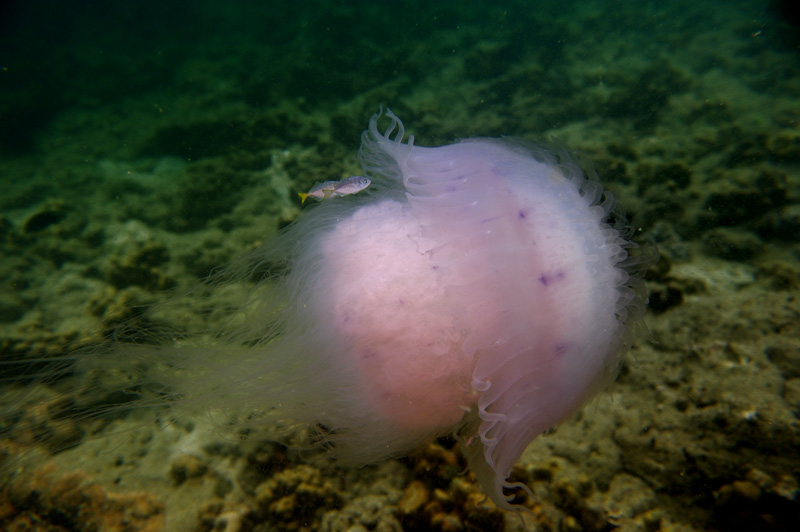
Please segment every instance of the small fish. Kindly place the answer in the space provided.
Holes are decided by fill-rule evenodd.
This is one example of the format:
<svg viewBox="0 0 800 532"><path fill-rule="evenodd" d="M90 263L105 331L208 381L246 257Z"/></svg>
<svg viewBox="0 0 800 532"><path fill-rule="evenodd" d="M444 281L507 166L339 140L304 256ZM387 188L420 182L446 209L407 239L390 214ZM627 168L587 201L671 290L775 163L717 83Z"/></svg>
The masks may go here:
<svg viewBox="0 0 800 532"><path fill-rule="evenodd" d="M331 197L343 196L357 193L366 188L371 184L371 180L363 176L353 176L337 181L326 181L318 184L311 188L308 193L298 193L303 204L308 197L317 198L321 200Z"/></svg>
<svg viewBox="0 0 800 532"><path fill-rule="evenodd" d="M339 181L324 181L313 186L308 193L298 193L303 203L305 203L306 199L310 197L314 198L323 199L329 198L337 184L338 186Z"/></svg>
<svg viewBox="0 0 800 532"><path fill-rule="evenodd" d="M369 178L362 176L353 176L342 180L335 186L331 195L336 196L343 196L357 193L366 188L371 184L371 180Z"/></svg>

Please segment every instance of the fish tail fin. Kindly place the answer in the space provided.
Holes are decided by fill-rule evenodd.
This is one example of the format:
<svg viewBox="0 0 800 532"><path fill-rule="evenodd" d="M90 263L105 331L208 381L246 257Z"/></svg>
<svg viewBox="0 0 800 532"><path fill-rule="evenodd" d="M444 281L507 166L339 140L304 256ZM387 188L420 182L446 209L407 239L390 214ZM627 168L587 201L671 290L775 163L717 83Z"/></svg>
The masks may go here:
<svg viewBox="0 0 800 532"><path fill-rule="evenodd" d="M309 195L306 193L298 193L298 195L301 199L301 203L303 203L304 204Z"/></svg>

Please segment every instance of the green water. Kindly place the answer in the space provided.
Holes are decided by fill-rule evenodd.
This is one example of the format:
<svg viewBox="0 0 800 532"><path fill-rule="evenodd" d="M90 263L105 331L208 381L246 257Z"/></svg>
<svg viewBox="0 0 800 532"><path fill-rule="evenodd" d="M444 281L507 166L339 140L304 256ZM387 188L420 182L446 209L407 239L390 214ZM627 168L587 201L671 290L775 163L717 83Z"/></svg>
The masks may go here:
<svg viewBox="0 0 800 532"><path fill-rule="evenodd" d="M27 468L56 459L58 471L78 469L109 493L145 493L149 506L135 526L180 530L204 530L239 518L242 530L350 530L424 530L521 528L518 519L473 506L480 491L459 475L463 460L446 440L416 456L356 470L314 463L278 448L239 450L216 435L136 421L116 444L96 427L58 425L63 420L80 420L81 393L68 371L48 386L27 378L71 357L74 348L101 345L141 309L165 298L165 290L184 290L302 214L297 192L360 172L356 154L369 115L388 104L422 146L438 146L464 137L509 135L562 144L581 153L625 208L638 240L656 243L664 259L648 275L650 333L638 342L617 383L572 421L533 443L514 473L533 488L540 505L527 501L541 529L792 530L800 513L798 442L800 435L800 243L800 29L780 2L454 2L194 2L4 2L0 8L0 400L0 458L36 448L54 430L60 443L35 454ZM7 478L0 499L13 510L0 514L0 529L38 521L66 530L88 530L114 512L71 502L66 487L45 496L36 481Z"/></svg>

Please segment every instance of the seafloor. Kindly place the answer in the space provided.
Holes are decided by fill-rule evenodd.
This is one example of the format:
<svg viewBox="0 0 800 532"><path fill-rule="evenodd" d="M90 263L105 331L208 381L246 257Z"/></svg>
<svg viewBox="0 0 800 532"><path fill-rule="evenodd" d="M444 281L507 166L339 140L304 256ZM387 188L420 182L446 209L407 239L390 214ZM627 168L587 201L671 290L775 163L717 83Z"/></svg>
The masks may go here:
<svg viewBox="0 0 800 532"><path fill-rule="evenodd" d="M0 9L0 448L0 529L13 531L486 530L798 530L800 525L800 44L797 21L780 2L523 2L428 2L142 2L128 3L6 2ZM534 441L512 474L532 487L535 500L519 491L516 502L531 510L518 516L486 506L453 441L441 439L410 457L354 469L266 442L246 447L203 421L138 411L108 419L86 421L79 413L94 401L123 402L134 385L118 374L119 397L86 398L87 386L67 370L46 383L37 378L79 348L98 344L140 309L192 284L302 214L296 195L316 182L358 173L357 148L368 118L382 104L391 106L422 145L441 145L462 137L511 135L559 142L585 154L637 229L636 240L656 242L663 258L648 274L648 333L638 339L618 380L570 421Z"/></svg>

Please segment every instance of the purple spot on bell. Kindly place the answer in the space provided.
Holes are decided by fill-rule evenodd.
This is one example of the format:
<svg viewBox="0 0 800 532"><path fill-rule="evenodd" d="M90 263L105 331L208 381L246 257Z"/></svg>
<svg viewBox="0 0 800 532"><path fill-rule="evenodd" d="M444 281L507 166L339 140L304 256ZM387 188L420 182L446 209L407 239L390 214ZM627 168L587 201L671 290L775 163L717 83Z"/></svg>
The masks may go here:
<svg viewBox="0 0 800 532"><path fill-rule="evenodd" d="M551 274L542 273L537 279L539 282L545 286L549 286L553 282L561 280L565 278L565 275L563 271L558 271L557 273Z"/></svg>

